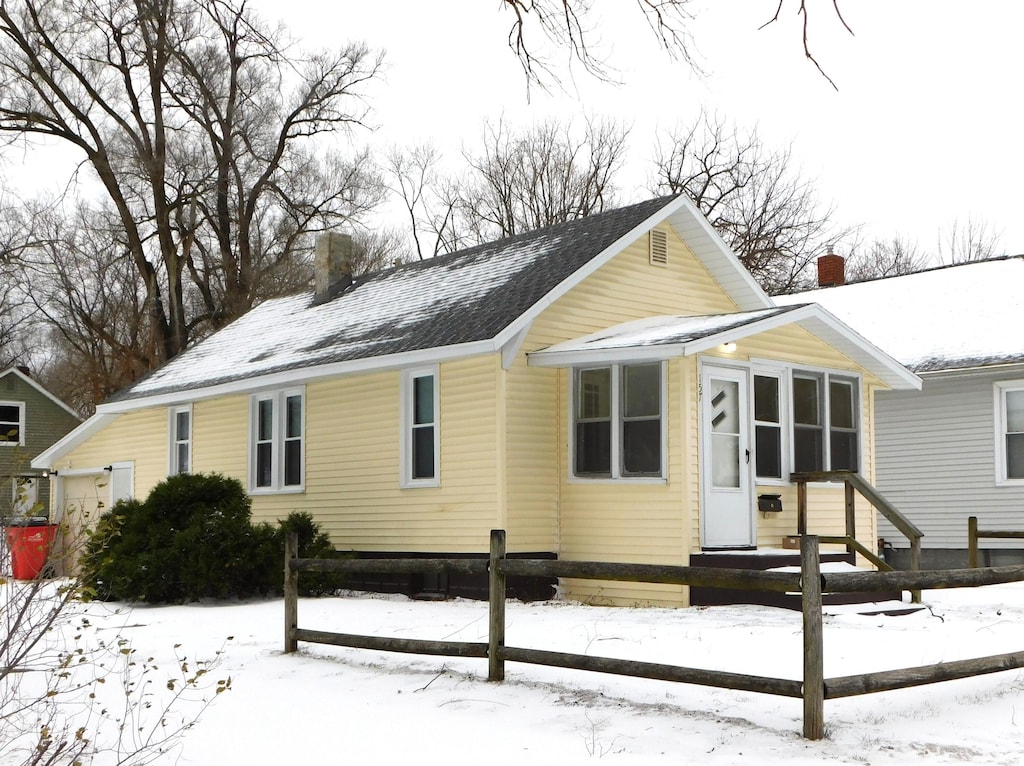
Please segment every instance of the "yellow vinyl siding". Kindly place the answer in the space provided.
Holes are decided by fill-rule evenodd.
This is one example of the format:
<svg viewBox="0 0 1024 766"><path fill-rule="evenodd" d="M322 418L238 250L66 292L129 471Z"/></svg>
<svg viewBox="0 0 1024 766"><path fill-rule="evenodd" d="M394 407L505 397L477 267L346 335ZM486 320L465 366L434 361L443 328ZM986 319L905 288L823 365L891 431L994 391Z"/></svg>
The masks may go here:
<svg viewBox="0 0 1024 766"><path fill-rule="evenodd" d="M166 476L168 457L168 416L166 408L152 408L120 415L115 421L64 457L53 467L58 471L69 469L77 470L99 468L120 462L132 463L134 467L134 479L133 496L144 498L151 488Z"/></svg>
<svg viewBox="0 0 1024 766"><path fill-rule="evenodd" d="M668 266L662 267L649 264L647 233L542 312L534 321L507 378L508 531L510 551L554 551L564 558L598 558L603 549L600 539L617 539L612 518L608 530L594 528L594 549L577 538L577 528L585 521L578 512L580 501L566 496L568 425L566 418L569 392L569 371L527 367L526 353L620 323L658 314L708 314L736 311L736 307L674 231L668 229ZM670 499L666 487L649 487L659 499L662 523L673 525L673 561L686 554L680 525L688 521L683 511L676 478ZM627 548L617 544L618 557L644 553L663 544L663 527L652 528L646 543L633 539ZM675 457L682 451L682 434L677 434L668 454ZM676 389L677 370L670 373L670 398ZM678 403L669 407L678 413ZM673 364L691 365L686 361Z"/></svg>
<svg viewBox="0 0 1024 766"><path fill-rule="evenodd" d="M683 447L684 433L682 409L689 398L682 373L688 365L688 360L674 359L667 364L666 428L667 474L663 482L619 480L572 480L567 437L563 439L559 457L563 479L561 488L562 514L561 559L685 565L689 560L690 515L684 512L689 482L686 477L689 461ZM636 583L567 580L562 584L570 596L587 602L620 605L679 605L687 603L683 586ZM561 407L559 420L562 433L568 434L570 414L567 407ZM568 387L569 371L564 371L564 380Z"/></svg>
<svg viewBox="0 0 1024 766"><path fill-rule="evenodd" d="M343 550L450 552L486 552L490 528L498 526L497 408L496 401L500 356L496 354L439 365L440 487L400 488L399 460L401 432L399 371L344 377L306 386L306 469L304 494L260 494L253 498L254 518L271 520L298 509L312 513L330 535L335 546Z"/></svg>

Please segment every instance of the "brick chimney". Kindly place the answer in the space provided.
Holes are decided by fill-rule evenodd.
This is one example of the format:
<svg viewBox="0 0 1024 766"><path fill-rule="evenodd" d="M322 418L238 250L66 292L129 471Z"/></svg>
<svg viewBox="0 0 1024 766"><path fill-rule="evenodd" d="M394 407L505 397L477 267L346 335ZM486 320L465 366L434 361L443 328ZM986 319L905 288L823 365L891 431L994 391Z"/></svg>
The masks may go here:
<svg viewBox="0 0 1024 766"><path fill-rule="evenodd" d="M832 250L832 246L829 246L828 254L818 257L817 264L818 286L823 288L828 287L840 286L846 284L845 275L845 260L842 256L835 254Z"/></svg>
<svg viewBox="0 0 1024 766"><path fill-rule="evenodd" d="M352 259L353 243L350 235L338 232L328 232L320 235L316 241L314 264L314 281L315 301L326 300L332 287L339 284L339 290L351 284L353 267Z"/></svg>

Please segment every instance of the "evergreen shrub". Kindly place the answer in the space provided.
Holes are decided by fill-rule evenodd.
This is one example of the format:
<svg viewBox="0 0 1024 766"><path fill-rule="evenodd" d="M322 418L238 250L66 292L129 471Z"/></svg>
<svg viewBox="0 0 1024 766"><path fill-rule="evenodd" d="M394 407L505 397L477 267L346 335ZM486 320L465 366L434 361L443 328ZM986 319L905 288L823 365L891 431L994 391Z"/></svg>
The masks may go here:
<svg viewBox="0 0 1024 766"><path fill-rule="evenodd" d="M158 484L143 502L135 499L117 502L99 521L80 561L84 582L97 598L155 603L178 603L206 598L246 598L280 593L283 579L284 531L291 528L300 533L300 556L334 555L330 542L308 513L294 513L277 525L251 522L251 500L238 480L215 474L180 474ZM313 579L330 577L318 575L300 576L300 584L314 596L334 590L329 579L319 584Z"/></svg>

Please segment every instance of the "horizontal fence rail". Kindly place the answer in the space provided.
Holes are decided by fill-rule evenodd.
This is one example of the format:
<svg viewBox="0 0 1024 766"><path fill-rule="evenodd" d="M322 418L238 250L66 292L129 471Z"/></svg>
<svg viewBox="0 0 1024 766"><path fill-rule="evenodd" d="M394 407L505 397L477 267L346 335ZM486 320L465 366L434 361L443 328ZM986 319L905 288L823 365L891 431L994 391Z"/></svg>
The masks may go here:
<svg viewBox="0 0 1024 766"><path fill-rule="evenodd" d="M663 565L506 558L504 530L492 530L490 558L356 559L299 559L297 535L287 535L285 555L285 652L295 652L299 641L379 651L488 659L488 681L503 681L505 661L598 672L798 698L803 700L804 714L803 735L810 740L824 737L824 701L945 681L1024 667L1024 651L925 666L825 679L823 673L822 594L971 587L1024 581L1024 565L953 570L821 573L818 536L806 535L801 539L801 572L776 572ZM676 584L691 586L801 593L802 600L804 668L802 681L630 660L505 646L506 577L532 576ZM488 642L442 641L336 633L298 627L298 577L300 572L439 573L488 574L489 587Z"/></svg>

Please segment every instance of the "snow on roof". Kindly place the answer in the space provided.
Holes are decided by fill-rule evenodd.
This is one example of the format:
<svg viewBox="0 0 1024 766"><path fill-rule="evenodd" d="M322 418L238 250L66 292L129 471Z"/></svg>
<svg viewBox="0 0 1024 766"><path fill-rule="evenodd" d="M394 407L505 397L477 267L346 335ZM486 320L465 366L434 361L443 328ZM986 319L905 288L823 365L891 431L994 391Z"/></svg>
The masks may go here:
<svg viewBox="0 0 1024 766"><path fill-rule="evenodd" d="M928 270L918 273L775 297L776 304L785 305L816 301L916 373L1024 362L1024 332L1020 327L1024 314L1024 256L1013 256Z"/></svg>
<svg viewBox="0 0 1024 766"><path fill-rule="evenodd" d="M383 357L492 339L569 277L624 236L678 199L667 196L420 262L357 278L352 285L324 303L316 304L310 292L267 301L109 400L114 402L214 386L304 368Z"/></svg>
<svg viewBox="0 0 1024 766"><path fill-rule="evenodd" d="M549 354L600 351L680 345L733 329L791 310L790 308L771 308L754 311L715 315L691 316L655 316L627 322L575 339L556 344L534 354L540 356Z"/></svg>

